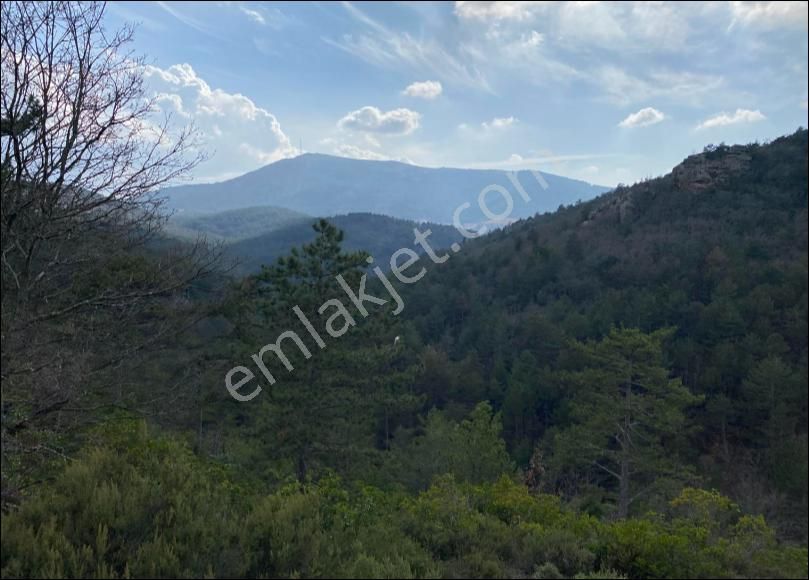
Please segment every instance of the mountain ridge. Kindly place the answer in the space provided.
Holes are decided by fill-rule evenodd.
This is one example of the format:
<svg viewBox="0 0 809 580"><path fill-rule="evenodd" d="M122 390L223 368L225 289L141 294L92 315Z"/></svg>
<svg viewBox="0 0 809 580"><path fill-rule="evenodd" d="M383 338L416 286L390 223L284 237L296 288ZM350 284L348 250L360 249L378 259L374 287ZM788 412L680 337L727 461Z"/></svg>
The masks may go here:
<svg viewBox="0 0 809 580"><path fill-rule="evenodd" d="M367 251L371 256L380 260L384 268L390 256L398 249L413 246L413 228L418 226L421 231L430 230L430 244L436 249L449 247L452 243L464 241L461 235L453 226L430 223L416 223L412 221L380 215L356 212L348 214L328 217L328 221L344 232L344 249L352 251ZM312 226L318 218L298 220L268 232L245 239L236 240L224 248L225 254L238 261L237 273L247 274L257 272L262 265L271 265L280 257L287 254L291 249L313 241L317 235ZM415 249L420 255L424 253L418 245Z"/></svg>
<svg viewBox="0 0 809 580"><path fill-rule="evenodd" d="M225 181L206 184L189 184L163 189L161 195L165 198L167 207L181 214L187 212L211 212L265 205L272 205L311 215L329 216L349 213L368 212L397 218L448 224L452 222L455 209L468 201L472 206L464 215L464 220L471 223L483 223L488 219L479 209L476 202L481 191L491 184L511 190L510 172L493 169L468 169L423 167L395 161L361 160L310 153L293 158L280 160L248 173ZM531 198L530 202L515 201L511 217L517 219L556 209L560 205L592 198L611 189L606 187L543 172L544 183L540 183L528 170L514 172ZM506 205L496 195L490 195L487 201L493 212L499 213Z"/></svg>

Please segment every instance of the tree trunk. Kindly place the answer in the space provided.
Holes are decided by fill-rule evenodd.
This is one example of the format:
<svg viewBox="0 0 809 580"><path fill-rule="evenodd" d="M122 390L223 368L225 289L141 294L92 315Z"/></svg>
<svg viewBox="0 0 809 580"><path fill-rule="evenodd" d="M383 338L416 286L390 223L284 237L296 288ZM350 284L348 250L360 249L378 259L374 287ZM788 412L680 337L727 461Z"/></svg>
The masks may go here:
<svg viewBox="0 0 809 580"><path fill-rule="evenodd" d="M617 515L619 519L624 519L628 517L629 506L630 502L630 488L629 484L630 480L629 467L629 462L627 458L622 458L620 466L619 492L618 511Z"/></svg>
<svg viewBox="0 0 809 580"><path fill-rule="evenodd" d="M624 430L621 439L622 450L620 464L618 515L618 519L625 519L628 515L630 500L630 480L629 457L632 446L631 434L632 400L633 366L630 362L628 375L624 393L625 400L624 419Z"/></svg>
<svg viewBox="0 0 809 580"><path fill-rule="evenodd" d="M297 469L297 477L300 484L305 483L307 474L306 454L304 449L300 449L298 454Z"/></svg>

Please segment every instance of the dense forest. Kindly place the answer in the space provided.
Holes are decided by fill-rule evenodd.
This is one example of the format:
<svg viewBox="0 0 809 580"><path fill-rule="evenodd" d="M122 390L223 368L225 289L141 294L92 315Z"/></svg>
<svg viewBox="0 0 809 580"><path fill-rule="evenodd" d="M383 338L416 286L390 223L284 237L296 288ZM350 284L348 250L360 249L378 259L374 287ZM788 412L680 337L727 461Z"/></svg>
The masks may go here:
<svg viewBox="0 0 809 580"><path fill-rule="evenodd" d="M223 260L232 264L234 274L243 275L257 273L263 264L270 264L294 248L313 241L317 235L311 226L318 218L271 206L259 206L244 209L186 215L181 213L172 215L165 226L159 243L170 246L175 240L194 241L202 237L210 244L221 244ZM329 216L328 220L345 233L343 247L347 250L363 250L374 256L389 256L402 247L412 245L414 227L430 230L431 244L437 247L448 247L453 243L462 241L463 237L453 226L405 220L371 213L353 213L344 215Z"/></svg>
<svg viewBox="0 0 809 580"><path fill-rule="evenodd" d="M344 232L343 246L346 250L365 251L374 256L389 256L400 248L412 245L414 226L430 232L431 243L437 247L449 247L452 243L462 241L462 236L454 227L440 224L420 223L368 213L353 213L328 217L329 222ZM223 247L224 259L230 259L237 264L237 273L243 274L254 273L260 270L263 264L271 264L278 258L287 254L294 247L299 247L314 240L317 236L312 226L316 219L308 218L247 239L235 241ZM207 230L203 230L203 235L207 236ZM422 253L419 247L415 249Z"/></svg>
<svg viewBox="0 0 809 580"><path fill-rule="evenodd" d="M569 428L589 440L613 434L598 431L593 412L607 402L590 399L586 377L594 362L615 356L591 350L618 328L634 328L659 338L659 363L698 399L682 409L685 421L655 435L663 455L683 461L673 472L728 493L750 510L765 513L792 537L806 539L807 307L807 132L802 130L764 145L711 146L680 164L667 176L619 189L601 198L529 220L468 245L463 254L428 276L407 300L416 333L428 347L422 384L433 405L452 410L469 395L459 412L469 410L475 398L487 398L503 411L504 435L511 453L521 466L527 465L538 441L556 469L546 474L550 488L588 495L590 486L615 478L592 468L570 474L574 464L557 463ZM589 377L591 385L619 381L596 364ZM660 410L650 410L655 424L662 416ZM655 471L657 485L668 470Z"/></svg>
<svg viewBox="0 0 809 580"><path fill-rule="evenodd" d="M764 144L708 146L666 174L466 241L457 253L437 249L454 238L436 236L433 255L420 254L411 271L424 267L424 277L410 286L383 271L388 256L378 248L346 247L342 229L324 218L314 221L309 240L251 274L234 271L221 246L201 240L166 243L158 191L199 162L191 130L131 129L151 114L138 68L125 52L132 30L102 33L103 4L14 2L3 8L2 52L27 58L3 59L2 116L2 577L67 577L702 578L807 577L807 218L809 133L804 129ZM242 392L258 390L248 402L231 397L225 377L240 364L256 377ZM395 300L349 301L345 286L378 297L401 296L401 313ZM262 349L290 328L301 335L268 356ZM301 311L318 330L303 329Z"/></svg>

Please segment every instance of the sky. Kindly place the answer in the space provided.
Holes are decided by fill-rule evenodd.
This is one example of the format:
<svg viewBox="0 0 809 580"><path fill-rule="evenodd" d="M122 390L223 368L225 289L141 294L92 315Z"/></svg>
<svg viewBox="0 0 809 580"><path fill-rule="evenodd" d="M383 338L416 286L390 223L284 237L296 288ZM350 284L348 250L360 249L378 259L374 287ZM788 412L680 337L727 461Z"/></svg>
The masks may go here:
<svg viewBox="0 0 809 580"><path fill-rule="evenodd" d="M765 141L807 126L807 2L445 2L327 2L115 2L107 6L106 27L136 24L133 51L146 57L146 88L162 114L171 114L176 123L194 122L208 158L193 171L195 182L218 181L242 174L280 159L313 152L367 159L390 159L426 166L541 170L609 186L661 175L708 144Z"/></svg>

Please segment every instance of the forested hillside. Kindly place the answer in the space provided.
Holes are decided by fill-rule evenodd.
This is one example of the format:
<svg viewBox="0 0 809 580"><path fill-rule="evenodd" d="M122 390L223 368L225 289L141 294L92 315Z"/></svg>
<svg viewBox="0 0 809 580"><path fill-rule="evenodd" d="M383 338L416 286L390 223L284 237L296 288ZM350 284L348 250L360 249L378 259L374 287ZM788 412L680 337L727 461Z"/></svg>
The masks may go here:
<svg viewBox="0 0 809 580"><path fill-rule="evenodd" d="M164 235L160 243L161 247L170 246L177 240L186 243L193 243L202 240L211 245L221 245L223 263L229 263L232 275L241 276L258 272L263 264L270 264L296 247L312 242L317 236L312 226L318 219L297 212L271 206L259 206L251 208L193 215L175 214L170 216L163 231ZM462 235L452 226L403 220L370 213L353 213L333 217L328 220L344 232L344 247L349 250L363 250L374 256L385 259L399 249L412 244L413 229L417 227L424 231L430 230L431 244L437 247L449 247L452 243L463 241Z"/></svg>
<svg viewBox="0 0 809 580"><path fill-rule="evenodd" d="M384 261L399 248L411 246L413 241L413 230L416 226L423 231L429 230L431 242L435 247L444 248L463 239L460 233L452 226L429 223L420 223L367 213L355 213L335 216L328 220L344 232L344 248L354 251L362 250ZM287 254L291 249L313 241L316 235L312 228L314 221L312 218L296 222L250 238L234 242L224 248L224 254L240 264L237 271L244 274L257 272L263 264L271 264L278 258Z"/></svg>
<svg viewBox="0 0 809 580"><path fill-rule="evenodd" d="M463 254L434 269L407 299L416 332L428 345L422 385L433 404L451 409L462 400L461 414L478 398L488 398L503 412L505 440L518 463L524 466L539 448L554 466L546 475L547 489L600 501L605 490L614 491L612 475L558 456L568 443L565 432L576 429L578 446L604 437L592 423L589 392L606 378L589 369L587 346L571 348L572 341L592 342L610 334L612 328L637 328L644 332L663 331L661 364L701 401L690 406L685 423L659 441L662 455L682 461L676 477L723 490L751 510L766 513L788 536L806 539L807 431L807 132L803 130L765 145L711 146L680 164L669 175L620 189L591 202L532 219L467 245ZM672 474L671 466L659 467L655 483ZM579 382L584 372L591 372L589 385Z"/></svg>
<svg viewBox="0 0 809 580"><path fill-rule="evenodd" d="M312 220L307 237L295 227L290 251L244 275L235 274L220 244L168 241L160 192L203 161L193 125L155 124L155 113L167 99L145 91L143 65L128 52L133 29L106 30L104 3L19 2L3 3L0 113L2 445L0 572L8 578L806 578L807 569L807 130L747 146L709 146L667 174L529 219L458 245L456 232L436 227L428 246L406 221L366 214ZM239 238L239 232L299 218L287 210L264 209L214 218L220 241ZM407 247L391 250L407 232Z"/></svg>
<svg viewBox="0 0 809 580"><path fill-rule="evenodd" d="M203 236L212 242L220 241L231 242L242 240L272 232L288 226L303 223L309 224L312 220L311 216L283 208L271 206L259 206L214 213L176 213L170 216L166 224L165 233L171 236L192 241Z"/></svg>

